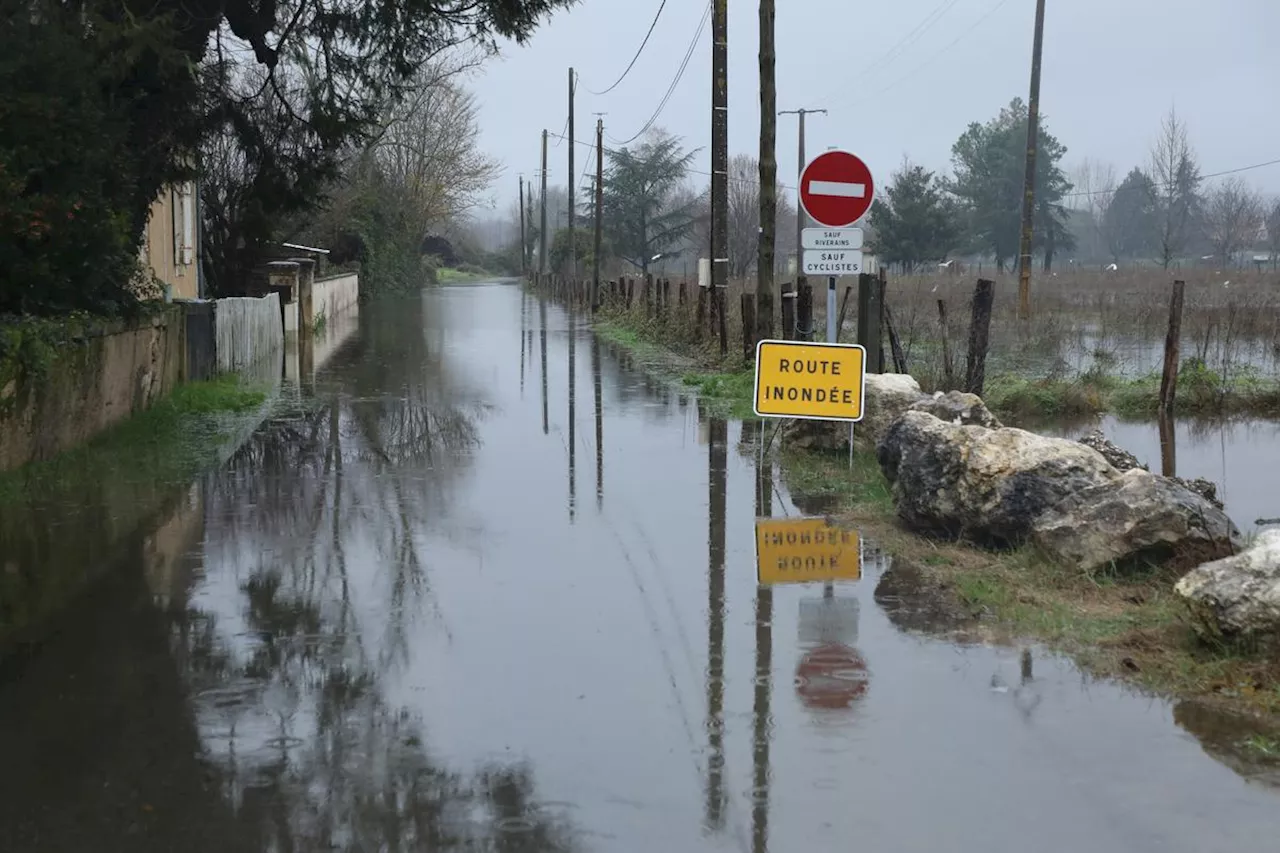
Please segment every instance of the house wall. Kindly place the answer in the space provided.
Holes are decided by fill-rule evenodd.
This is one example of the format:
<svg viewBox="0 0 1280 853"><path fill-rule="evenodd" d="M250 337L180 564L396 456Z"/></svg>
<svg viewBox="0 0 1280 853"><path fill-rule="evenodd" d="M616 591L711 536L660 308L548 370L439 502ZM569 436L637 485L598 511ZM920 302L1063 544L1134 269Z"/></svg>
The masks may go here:
<svg viewBox="0 0 1280 853"><path fill-rule="evenodd" d="M141 249L141 261L160 281L171 286L173 298L188 299L199 299L199 265L197 231L197 192L195 183L186 183L166 188L152 205Z"/></svg>
<svg viewBox="0 0 1280 853"><path fill-rule="evenodd" d="M186 318L180 307L172 305L154 316L132 323L119 322L106 324L86 334L80 342L63 348L43 376L11 380L0 388L0 470L8 470L29 462L44 460L86 442L97 433L146 408L169 393L183 377L186 354Z"/></svg>

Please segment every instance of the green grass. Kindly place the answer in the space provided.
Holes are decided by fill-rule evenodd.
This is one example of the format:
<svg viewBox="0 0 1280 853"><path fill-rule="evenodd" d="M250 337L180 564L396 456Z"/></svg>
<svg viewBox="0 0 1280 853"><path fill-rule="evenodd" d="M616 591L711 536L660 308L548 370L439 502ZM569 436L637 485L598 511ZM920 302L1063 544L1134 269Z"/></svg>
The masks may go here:
<svg viewBox="0 0 1280 853"><path fill-rule="evenodd" d="M725 409L730 417L742 419L753 417L754 372L748 371L735 372L687 372L681 377L683 384L695 390L701 398L719 409Z"/></svg>
<svg viewBox="0 0 1280 853"><path fill-rule="evenodd" d="M1159 373L1125 379L1095 369L1073 378L1061 379L1034 379L1012 374L1001 374L988 380L983 397L989 408L999 416L1017 419L1053 419L1109 412L1129 418L1154 417L1158 408L1161 378ZM1187 359L1180 367L1174 408L1179 414L1198 415L1247 414L1265 416L1280 415L1280 381L1260 375L1256 370L1241 368L1226 377L1208 369L1199 360Z"/></svg>
<svg viewBox="0 0 1280 853"><path fill-rule="evenodd" d="M1264 758L1280 761L1280 738L1271 737L1264 735L1256 734L1243 741L1242 746L1251 753Z"/></svg>
<svg viewBox="0 0 1280 853"><path fill-rule="evenodd" d="M831 501L837 510L857 509L890 515L894 512L891 491L873 455L864 453L855 453L851 469L847 454L789 450L784 445L781 456L787 489L800 500Z"/></svg>
<svg viewBox="0 0 1280 853"><path fill-rule="evenodd" d="M483 270L473 269L461 269L445 267L436 270L437 281L441 284L450 284L469 283L494 278L491 274Z"/></svg>
<svg viewBox="0 0 1280 853"><path fill-rule="evenodd" d="M31 500L45 499L76 489L79 485L108 478L138 481L171 482L194 476L213 459L223 427L223 417L244 414L261 406L267 396L263 390L249 386L233 376L182 384L168 397L143 412L99 434L88 443L47 460L0 473L0 506Z"/></svg>

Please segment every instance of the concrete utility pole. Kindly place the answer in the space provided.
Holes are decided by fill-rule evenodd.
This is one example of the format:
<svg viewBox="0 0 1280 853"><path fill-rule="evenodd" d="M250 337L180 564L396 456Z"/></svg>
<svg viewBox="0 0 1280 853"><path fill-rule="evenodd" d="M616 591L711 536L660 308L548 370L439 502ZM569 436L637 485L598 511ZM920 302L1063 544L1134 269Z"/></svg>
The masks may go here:
<svg viewBox="0 0 1280 853"><path fill-rule="evenodd" d="M568 111L568 171L567 190L568 224L570 239L569 248L570 280L576 279L576 256L577 244L575 226L574 192L575 188L574 183L576 179L575 160L575 154L576 142L574 116L575 86L575 72L571 66L569 70Z"/></svg>
<svg viewBox="0 0 1280 853"><path fill-rule="evenodd" d="M728 109L727 54L728 27L727 0L712 0L712 67L711 226L711 278L713 303L717 310L721 356L728 354L727 337L728 236L727 212L728 198L727 186L728 174Z"/></svg>
<svg viewBox="0 0 1280 853"><path fill-rule="evenodd" d="M827 115L827 110L823 109L802 109L782 111L778 115L796 114L799 120L798 135L798 150L797 193L796 206L797 214L795 242L796 262L796 274L798 278L801 273L802 269L801 261L802 255L802 232L805 225L806 216L800 203L800 178L806 165L805 134L805 117L809 114L818 114Z"/></svg>
<svg viewBox="0 0 1280 853"><path fill-rule="evenodd" d="M539 249L538 268L539 274L545 274L546 270L547 244L547 212L546 208L547 192L547 165L548 143L548 131L544 129L542 133L541 160L541 184Z"/></svg>
<svg viewBox="0 0 1280 853"><path fill-rule="evenodd" d="M598 310L599 303L601 259L602 246L603 196L603 125L602 118L598 118L596 132L596 159L595 210L593 258L592 311Z"/></svg>
<svg viewBox="0 0 1280 853"><path fill-rule="evenodd" d="M520 237L521 271L522 277L527 277L527 246L525 212L525 190L522 172L519 177L519 184L518 207L520 211Z"/></svg>
<svg viewBox="0 0 1280 853"><path fill-rule="evenodd" d="M775 0L759 0L759 70L760 80L759 201L759 216L760 224L757 265L756 310L757 325L756 340L773 338L773 310L772 291L774 283L777 190L776 133L776 91Z"/></svg>
<svg viewBox="0 0 1280 853"><path fill-rule="evenodd" d="M1028 111L1027 149L1024 179L1024 189L1019 267L1019 316L1023 319L1030 318L1030 286L1035 200L1035 184L1038 137L1039 102L1045 7L1045 0L1037 0Z"/></svg>

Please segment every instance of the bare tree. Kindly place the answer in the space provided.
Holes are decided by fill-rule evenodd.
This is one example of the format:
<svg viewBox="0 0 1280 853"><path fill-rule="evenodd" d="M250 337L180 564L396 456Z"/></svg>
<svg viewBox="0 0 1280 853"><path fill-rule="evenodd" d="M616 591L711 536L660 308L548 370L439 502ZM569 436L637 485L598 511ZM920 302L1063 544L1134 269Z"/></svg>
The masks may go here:
<svg viewBox="0 0 1280 853"><path fill-rule="evenodd" d="M421 82L392 115L375 146L376 158L383 178L399 191L408 203L414 227L424 236L439 223L463 218L486 200L484 195L500 171L498 165L479 149L478 108L474 96L441 72L429 68Z"/></svg>
<svg viewBox="0 0 1280 853"><path fill-rule="evenodd" d="M1087 214L1089 221L1089 245L1085 247L1089 256L1099 258L1111 255L1110 244L1106 232L1107 213L1115 196L1117 185L1115 168L1111 164L1086 158L1071 172L1071 179L1075 189L1066 200L1069 208Z"/></svg>
<svg viewBox="0 0 1280 853"><path fill-rule="evenodd" d="M1274 271L1280 263L1280 197L1273 201L1266 218L1265 226L1267 234L1267 244L1269 249L1271 266Z"/></svg>
<svg viewBox="0 0 1280 853"><path fill-rule="evenodd" d="M1240 178L1229 178L1208 193L1205 205L1206 236L1219 262L1226 266L1238 252L1251 246L1257 239L1264 220L1264 206L1261 197Z"/></svg>
<svg viewBox="0 0 1280 853"><path fill-rule="evenodd" d="M1162 121L1160 133L1151 149L1149 173L1156 187L1159 222L1159 247L1161 264L1167 269L1190 242L1199 202L1198 194L1201 178L1196 154L1190 143L1186 125L1172 108Z"/></svg>
<svg viewBox="0 0 1280 853"><path fill-rule="evenodd" d="M751 155L736 155L730 159L728 194L728 250L731 278L745 278L757 263L760 233L760 190L758 160ZM776 224L775 256L794 243L794 212L780 182L774 195ZM792 226L789 230L785 227L788 221Z"/></svg>

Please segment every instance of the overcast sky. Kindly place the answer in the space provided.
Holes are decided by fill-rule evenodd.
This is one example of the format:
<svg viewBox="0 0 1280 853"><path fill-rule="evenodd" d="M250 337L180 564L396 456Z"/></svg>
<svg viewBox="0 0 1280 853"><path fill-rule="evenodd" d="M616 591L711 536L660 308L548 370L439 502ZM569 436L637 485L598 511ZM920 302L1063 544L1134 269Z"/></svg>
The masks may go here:
<svg viewBox="0 0 1280 853"><path fill-rule="evenodd" d="M1143 161L1162 115L1173 105L1186 119L1205 174L1280 158L1280 49L1280 0L1048 0L1041 106L1048 128L1066 145L1068 166L1086 157L1112 162L1120 175ZM948 170L951 146L969 122L989 120L1013 97L1027 97L1035 0L777 0L778 109L826 108L830 114L807 119L809 155L835 145L861 154L882 184L906 155L934 170ZM652 39L628 77L608 96L591 95L615 82L635 53L662 0L585 0L552 18L524 47L508 44L472 83L482 109L483 145L507 170L494 192L503 211L516 195L517 173L537 170L541 129L558 135L565 125L569 65L578 71L577 138L593 142L595 112L605 112L606 146L631 137L647 122L673 81L707 7L705 0L668 0ZM729 0L730 153L757 153L759 123L757 2ZM697 169L709 170L710 112L710 28L707 24L682 78L656 123L700 149ZM778 125L779 174L788 185L795 185L796 118L782 115ZM1268 192L1280 192L1280 164L1241 175ZM550 147L550 182L565 184L566 151L563 145ZM589 164L589 148L577 148L578 177Z"/></svg>

